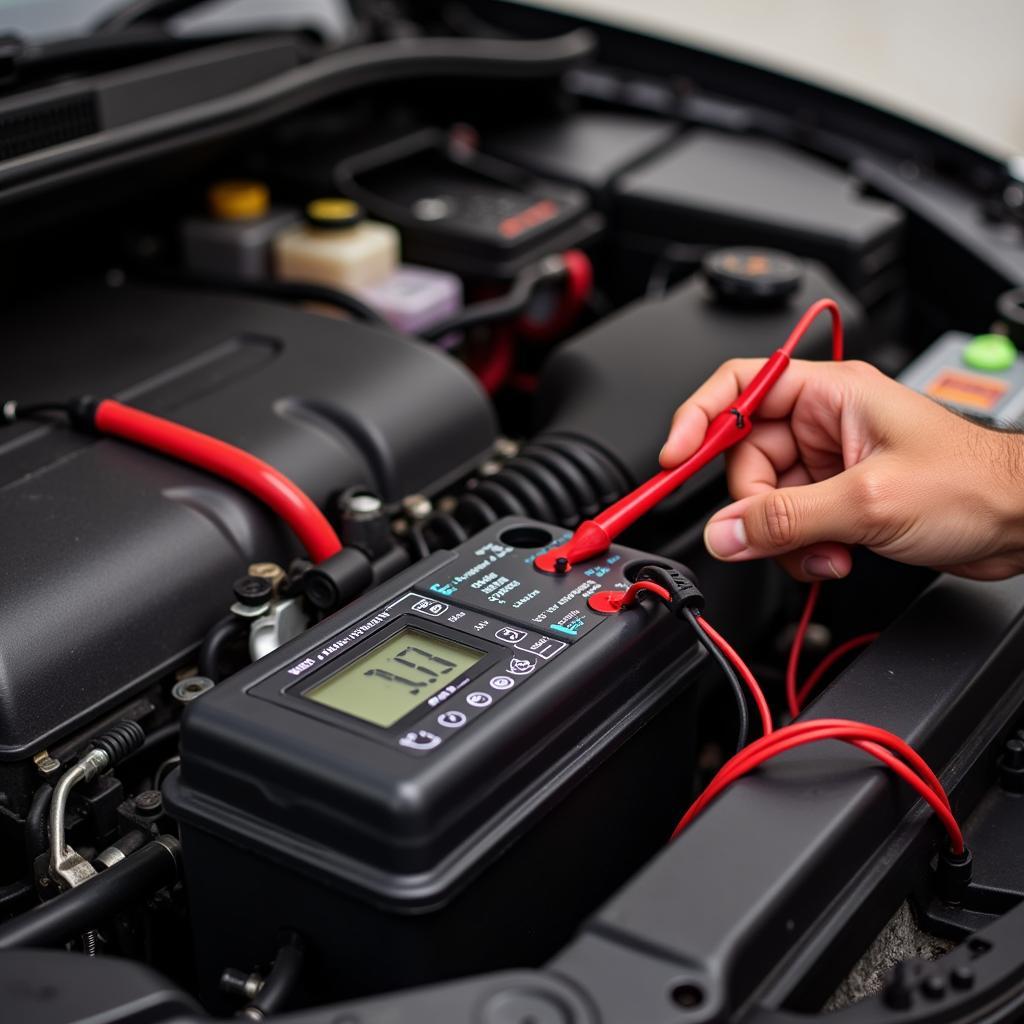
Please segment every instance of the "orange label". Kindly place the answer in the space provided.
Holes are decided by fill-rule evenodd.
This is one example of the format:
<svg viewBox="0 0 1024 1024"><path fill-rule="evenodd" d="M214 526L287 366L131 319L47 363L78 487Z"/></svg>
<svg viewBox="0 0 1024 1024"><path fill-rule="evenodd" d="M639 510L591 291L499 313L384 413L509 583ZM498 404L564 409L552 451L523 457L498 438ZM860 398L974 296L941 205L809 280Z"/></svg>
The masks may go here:
<svg viewBox="0 0 1024 1024"><path fill-rule="evenodd" d="M517 214L507 218L500 223L499 230L502 236L509 239L514 238L526 231L554 218L558 212L558 206L551 200L541 200Z"/></svg>
<svg viewBox="0 0 1024 1024"><path fill-rule="evenodd" d="M991 411L1008 390L1008 384L995 379L953 371L943 371L928 384L927 394L940 400L985 411Z"/></svg>

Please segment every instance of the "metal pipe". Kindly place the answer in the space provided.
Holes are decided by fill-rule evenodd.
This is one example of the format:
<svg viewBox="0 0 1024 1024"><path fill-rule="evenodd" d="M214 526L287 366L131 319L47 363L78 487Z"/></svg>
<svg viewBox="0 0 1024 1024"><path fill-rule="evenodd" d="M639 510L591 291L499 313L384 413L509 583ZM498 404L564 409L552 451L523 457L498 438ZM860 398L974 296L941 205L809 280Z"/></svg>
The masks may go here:
<svg viewBox="0 0 1024 1024"><path fill-rule="evenodd" d="M96 871L80 854L67 844L65 832L65 818L67 803L71 790L80 783L89 781L109 766L111 761L110 755L104 750L94 747L77 764L63 775L54 790L50 807L50 859L49 874L61 888L72 888L95 875Z"/></svg>
<svg viewBox="0 0 1024 1024"><path fill-rule="evenodd" d="M173 836L160 836L129 856L82 884L0 926L0 950L28 947L57 947L86 932L94 929L118 913L177 880L179 872L180 844Z"/></svg>

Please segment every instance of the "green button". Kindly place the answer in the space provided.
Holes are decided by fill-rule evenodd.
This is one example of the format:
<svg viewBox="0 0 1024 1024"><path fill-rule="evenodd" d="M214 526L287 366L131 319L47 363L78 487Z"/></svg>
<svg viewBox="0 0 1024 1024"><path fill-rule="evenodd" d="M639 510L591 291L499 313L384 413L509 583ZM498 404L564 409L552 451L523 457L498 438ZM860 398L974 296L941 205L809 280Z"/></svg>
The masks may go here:
<svg viewBox="0 0 1024 1024"><path fill-rule="evenodd" d="M985 334L975 336L965 347L962 354L963 363L974 369L991 372L1000 372L1010 369L1017 359L1018 351L1013 342L1006 336L999 334Z"/></svg>

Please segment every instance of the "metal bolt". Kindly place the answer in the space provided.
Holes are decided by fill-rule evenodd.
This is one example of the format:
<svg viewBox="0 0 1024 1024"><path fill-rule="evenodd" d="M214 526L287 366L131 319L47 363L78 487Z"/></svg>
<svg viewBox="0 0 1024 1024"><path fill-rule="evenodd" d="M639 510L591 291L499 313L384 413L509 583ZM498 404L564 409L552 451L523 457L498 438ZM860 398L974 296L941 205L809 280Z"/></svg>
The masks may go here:
<svg viewBox="0 0 1024 1024"><path fill-rule="evenodd" d="M258 562L249 565L247 571L248 575L269 581L275 594L281 583L286 579L287 575L283 567L273 562Z"/></svg>
<svg viewBox="0 0 1024 1024"><path fill-rule="evenodd" d="M261 975L255 972L247 974L240 970L233 968L226 968L222 973L219 983L220 990L228 994L242 996L248 999L253 999L259 993L264 981Z"/></svg>
<svg viewBox="0 0 1024 1024"><path fill-rule="evenodd" d="M171 690L171 697L182 703L187 703L197 698L212 689L216 685L211 679L201 676L192 676L181 680L174 684Z"/></svg>
<svg viewBox="0 0 1024 1024"><path fill-rule="evenodd" d="M408 516L414 520L422 520L428 517L433 511L433 505L429 498L420 494L414 494L403 499L402 503L403 509Z"/></svg>
<svg viewBox="0 0 1024 1024"><path fill-rule="evenodd" d="M497 457L508 460L514 457L519 453L520 447L519 443L511 439L504 437L500 437L495 441L494 448L494 452Z"/></svg>
<svg viewBox="0 0 1024 1024"><path fill-rule="evenodd" d="M375 495L367 493L357 493L349 497L346 502L346 511L355 518L368 518L375 517L380 514L383 506L380 498Z"/></svg>
<svg viewBox="0 0 1024 1024"><path fill-rule="evenodd" d="M477 472L480 477L492 477L500 473L503 467L503 463L495 459L489 459L479 466Z"/></svg>
<svg viewBox="0 0 1024 1024"><path fill-rule="evenodd" d="M136 811L141 815L145 817L157 817L161 814L163 809L161 793L157 790L146 790L135 796L134 803Z"/></svg>

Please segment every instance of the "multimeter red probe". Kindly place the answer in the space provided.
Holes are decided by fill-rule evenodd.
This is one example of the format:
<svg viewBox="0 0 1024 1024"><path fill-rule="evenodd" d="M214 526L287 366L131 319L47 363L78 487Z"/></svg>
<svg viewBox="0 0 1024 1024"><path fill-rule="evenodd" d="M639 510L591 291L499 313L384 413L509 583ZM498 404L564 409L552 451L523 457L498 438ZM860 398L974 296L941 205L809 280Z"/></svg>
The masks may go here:
<svg viewBox="0 0 1024 1024"><path fill-rule="evenodd" d="M788 366L792 353L817 317L826 310L832 318L832 358L839 362L843 357L843 331L840 309L834 300L826 298L814 302L802 316L783 345L767 359L764 365L730 408L719 413L711 422L697 451L677 467L657 474L592 519L583 522L566 543L543 553L533 563L540 572L565 574L574 565L605 553L616 537L669 495L713 459L748 436L752 429L752 417Z"/></svg>
<svg viewBox="0 0 1024 1024"><path fill-rule="evenodd" d="M297 484L265 461L238 447L182 425L110 399L80 399L67 404L19 405L11 400L3 405L3 418L9 422L44 412L67 413L75 426L136 443L195 466L228 480L260 499L290 526L313 562L320 563L341 551L342 546L336 532L321 510Z"/></svg>

